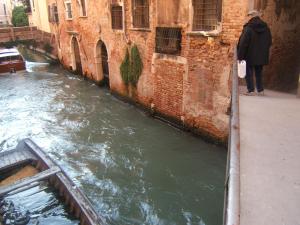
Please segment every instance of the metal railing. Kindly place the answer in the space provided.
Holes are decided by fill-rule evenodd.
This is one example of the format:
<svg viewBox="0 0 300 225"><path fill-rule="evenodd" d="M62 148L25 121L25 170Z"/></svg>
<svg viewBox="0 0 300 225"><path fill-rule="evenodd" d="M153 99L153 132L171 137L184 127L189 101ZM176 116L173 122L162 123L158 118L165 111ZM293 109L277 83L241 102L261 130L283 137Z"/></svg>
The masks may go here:
<svg viewBox="0 0 300 225"><path fill-rule="evenodd" d="M234 52L234 56L232 72L232 92L231 107L230 128L228 148L227 169L226 179L225 184L225 189L224 212L224 225L240 225L240 134L239 111L239 90L237 70L237 49L235 48Z"/></svg>

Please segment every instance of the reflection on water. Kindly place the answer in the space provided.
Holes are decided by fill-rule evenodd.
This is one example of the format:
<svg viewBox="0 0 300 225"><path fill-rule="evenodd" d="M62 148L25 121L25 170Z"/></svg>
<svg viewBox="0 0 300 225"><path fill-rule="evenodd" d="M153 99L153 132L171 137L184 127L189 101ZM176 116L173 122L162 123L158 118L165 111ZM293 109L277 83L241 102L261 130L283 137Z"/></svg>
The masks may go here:
<svg viewBox="0 0 300 225"><path fill-rule="evenodd" d="M59 66L48 65L47 71L34 70L36 72L0 76L0 151L9 149L15 146L20 139L30 137L47 151L58 161L73 179L84 191L91 200L99 213L106 218L109 224L147 225L162 224L195 224L218 225L222 224L223 191L226 157L226 152L218 147L206 143L199 139L146 116L135 108L112 97L108 91L65 71Z"/></svg>
<svg viewBox="0 0 300 225"><path fill-rule="evenodd" d="M6 197L0 201L0 215L2 215L4 225L35 225L39 224L44 225L76 225L80 223L74 218L70 217L63 205L62 205L54 191L45 184L41 183L40 185L19 193ZM1 213L2 211L6 213Z"/></svg>

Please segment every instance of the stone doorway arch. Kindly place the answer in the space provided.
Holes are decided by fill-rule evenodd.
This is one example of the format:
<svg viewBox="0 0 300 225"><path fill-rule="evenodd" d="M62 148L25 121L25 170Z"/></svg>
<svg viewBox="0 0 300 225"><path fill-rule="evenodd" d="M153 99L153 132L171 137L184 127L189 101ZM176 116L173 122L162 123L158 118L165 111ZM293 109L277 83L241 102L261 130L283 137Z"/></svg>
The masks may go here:
<svg viewBox="0 0 300 225"><path fill-rule="evenodd" d="M75 73L82 75L82 65L81 61L79 45L77 40L76 37L72 37L71 42L71 48L72 64L72 70L76 72Z"/></svg>
<svg viewBox="0 0 300 225"><path fill-rule="evenodd" d="M96 55L95 60L96 58L96 64L97 80L100 81L105 81L103 82L109 85L109 69L108 58L108 54L106 46L103 41L99 40L97 43L96 48Z"/></svg>

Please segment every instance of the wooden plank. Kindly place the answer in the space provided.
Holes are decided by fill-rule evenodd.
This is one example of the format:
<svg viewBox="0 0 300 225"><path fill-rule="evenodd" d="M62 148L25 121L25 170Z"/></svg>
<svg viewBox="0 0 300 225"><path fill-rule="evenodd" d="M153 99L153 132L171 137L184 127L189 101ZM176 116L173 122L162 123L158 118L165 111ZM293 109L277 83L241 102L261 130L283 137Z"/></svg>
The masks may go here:
<svg viewBox="0 0 300 225"><path fill-rule="evenodd" d="M9 194L6 195L9 196L14 195L27 190L29 189L40 185L40 182L37 181L22 187L11 192L9 192Z"/></svg>
<svg viewBox="0 0 300 225"><path fill-rule="evenodd" d="M47 154L38 146L30 139L25 139L24 142L27 146L36 156L38 158L50 167L55 166L56 164L49 156L48 154Z"/></svg>
<svg viewBox="0 0 300 225"><path fill-rule="evenodd" d="M14 184L2 187L0 187L0 197L1 197L6 194L17 189L21 188L34 182L40 181L45 179L61 171L61 170L59 167L55 166L38 174L34 176L23 179L14 183Z"/></svg>
<svg viewBox="0 0 300 225"><path fill-rule="evenodd" d="M96 213L91 204L89 200L78 187L74 184L72 182L68 176L63 173L63 170L62 172L57 174L58 179L59 178L63 185L68 191L67 195L70 195L70 198L79 206L79 211L85 215L89 225L97 225L104 224L103 219Z"/></svg>
<svg viewBox="0 0 300 225"><path fill-rule="evenodd" d="M13 149L15 150L11 150L0 153L0 171L4 169L6 169L12 166L15 166L19 164L24 163L31 160L37 160L37 157L31 153L31 152L26 149L19 150L17 149Z"/></svg>

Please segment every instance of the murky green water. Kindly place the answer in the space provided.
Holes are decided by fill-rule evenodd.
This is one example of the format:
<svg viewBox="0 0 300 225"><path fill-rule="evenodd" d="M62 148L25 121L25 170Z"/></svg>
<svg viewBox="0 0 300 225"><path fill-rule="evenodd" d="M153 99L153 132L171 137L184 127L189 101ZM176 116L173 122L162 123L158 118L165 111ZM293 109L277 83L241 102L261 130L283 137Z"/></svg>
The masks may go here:
<svg viewBox="0 0 300 225"><path fill-rule="evenodd" d="M60 66L54 66L28 63L30 72L19 74L0 76L0 151L12 148L23 138L30 137L53 156L84 191L93 203L96 209L106 220L108 224L132 225L183 224L219 225L222 223L224 178L226 159L226 150L206 143L200 139L175 129L165 124L148 117L132 106L116 99L108 91L63 70ZM31 55L31 60L38 60L35 55Z"/></svg>

